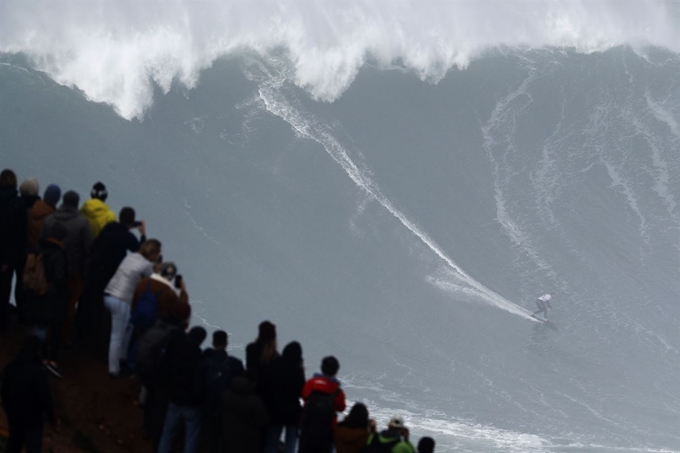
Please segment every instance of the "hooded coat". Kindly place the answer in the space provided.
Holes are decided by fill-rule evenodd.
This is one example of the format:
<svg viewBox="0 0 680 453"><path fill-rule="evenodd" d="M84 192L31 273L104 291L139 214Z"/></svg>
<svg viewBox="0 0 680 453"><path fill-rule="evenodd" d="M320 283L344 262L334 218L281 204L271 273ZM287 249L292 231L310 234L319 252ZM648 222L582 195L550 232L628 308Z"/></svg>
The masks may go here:
<svg viewBox="0 0 680 453"><path fill-rule="evenodd" d="M116 214L102 201L95 198L91 198L84 203L80 211L87 219L91 228L93 237L97 237L104 227L108 224L116 221Z"/></svg>
<svg viewBox="0 0 680 453"><path fill-rule="evenodd" d="M64 247L67 254L69 266L69 270L73 273L83 276L85 272L91 246L93 241L90 226L86 218L78 212L76 208L62 205L59 209L50 216L45 219L40 237L45 238L54 224L58 222L64 225L67 230L67 235L64 241Z"/></svg>

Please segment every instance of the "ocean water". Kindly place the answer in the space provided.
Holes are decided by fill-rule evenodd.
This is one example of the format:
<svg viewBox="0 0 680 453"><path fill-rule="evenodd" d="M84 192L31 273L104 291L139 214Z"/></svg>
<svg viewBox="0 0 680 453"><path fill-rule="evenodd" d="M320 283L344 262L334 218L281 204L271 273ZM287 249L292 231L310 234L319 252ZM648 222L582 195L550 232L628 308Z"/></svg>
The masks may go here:
<svg viewBox="0 0 680 453"><path fill-rule="evenodd" d="M185 277L197 322L229 331L231 352L241 358L261 319L277 324L280 348L292 339L302 342L308 375L315 371L323 355L335 354L342 364L339 376L350 400L364 402L381 425L393 414L403 414L415 437L435 436L440 452L680 452L680 331L680 207L680 62L675 2L492 2L410 3L348 2L335 5L289 2L202 4L187 2L94 2L89 7L8 1L0 7L0 166L14 168L21 179L31 176L86 195L96 179L108 185L111 207L133 206ZM539 324L526 315L545 291L554 293L553 325Z"/></svg>

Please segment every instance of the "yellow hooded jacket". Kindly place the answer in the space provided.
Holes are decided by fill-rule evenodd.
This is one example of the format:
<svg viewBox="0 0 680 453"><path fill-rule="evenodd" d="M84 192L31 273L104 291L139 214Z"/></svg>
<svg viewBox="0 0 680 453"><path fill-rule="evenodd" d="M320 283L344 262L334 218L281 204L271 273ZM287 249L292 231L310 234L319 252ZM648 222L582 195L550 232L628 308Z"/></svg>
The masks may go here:
<svg viewBox="0 0 680 453"><path fill-rule="evenodd" d="M105 203L98 199L93 198L86 201L83 205L80 211L87 219L91 228L93 238L97 237L101 230L109 223L116 221L116 215Z"/></svg>

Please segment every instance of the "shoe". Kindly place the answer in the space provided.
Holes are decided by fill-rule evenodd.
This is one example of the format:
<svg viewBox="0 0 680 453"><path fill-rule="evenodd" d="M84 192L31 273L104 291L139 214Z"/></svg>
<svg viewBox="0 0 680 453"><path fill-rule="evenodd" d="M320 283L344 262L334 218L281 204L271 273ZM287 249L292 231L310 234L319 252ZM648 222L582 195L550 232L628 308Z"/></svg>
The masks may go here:
<svg viewBox="0 0 680 453"><path fill-rule="evenodd" d="M59 367L54 363L47 362L46 361L45 366L49 372L50 372L55 376L60 379L64 379L61 371Z"/></svg>

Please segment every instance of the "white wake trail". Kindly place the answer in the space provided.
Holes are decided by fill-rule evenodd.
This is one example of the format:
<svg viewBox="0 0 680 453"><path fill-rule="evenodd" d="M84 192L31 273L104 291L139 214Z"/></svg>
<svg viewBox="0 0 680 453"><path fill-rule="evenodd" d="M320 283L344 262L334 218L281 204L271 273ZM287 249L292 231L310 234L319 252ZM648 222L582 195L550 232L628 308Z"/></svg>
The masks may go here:
<svg viewBox="0 0 680 453"><path fill-rule="evenodd" d="M445 254L435 242L413 222L390 202L388 198L382 194L376 183L354 163L346 150L323 124L309 114L304 114L290 104L280 90L282 85L286 79L285 75L274 76L265 68L259 65L258 70L264 72L264 77L255 77L253 73L249 75L259 80L259 93L267 111L279 117L291 126L298 135L312 140L320 144L324 149L344 170L356 185L379 203L447 265L458 279L469 288L463 288L462 292L475 296L496 307L529 320L537 322L525 308L509 301L486 287L470 276Z"/></svg>

